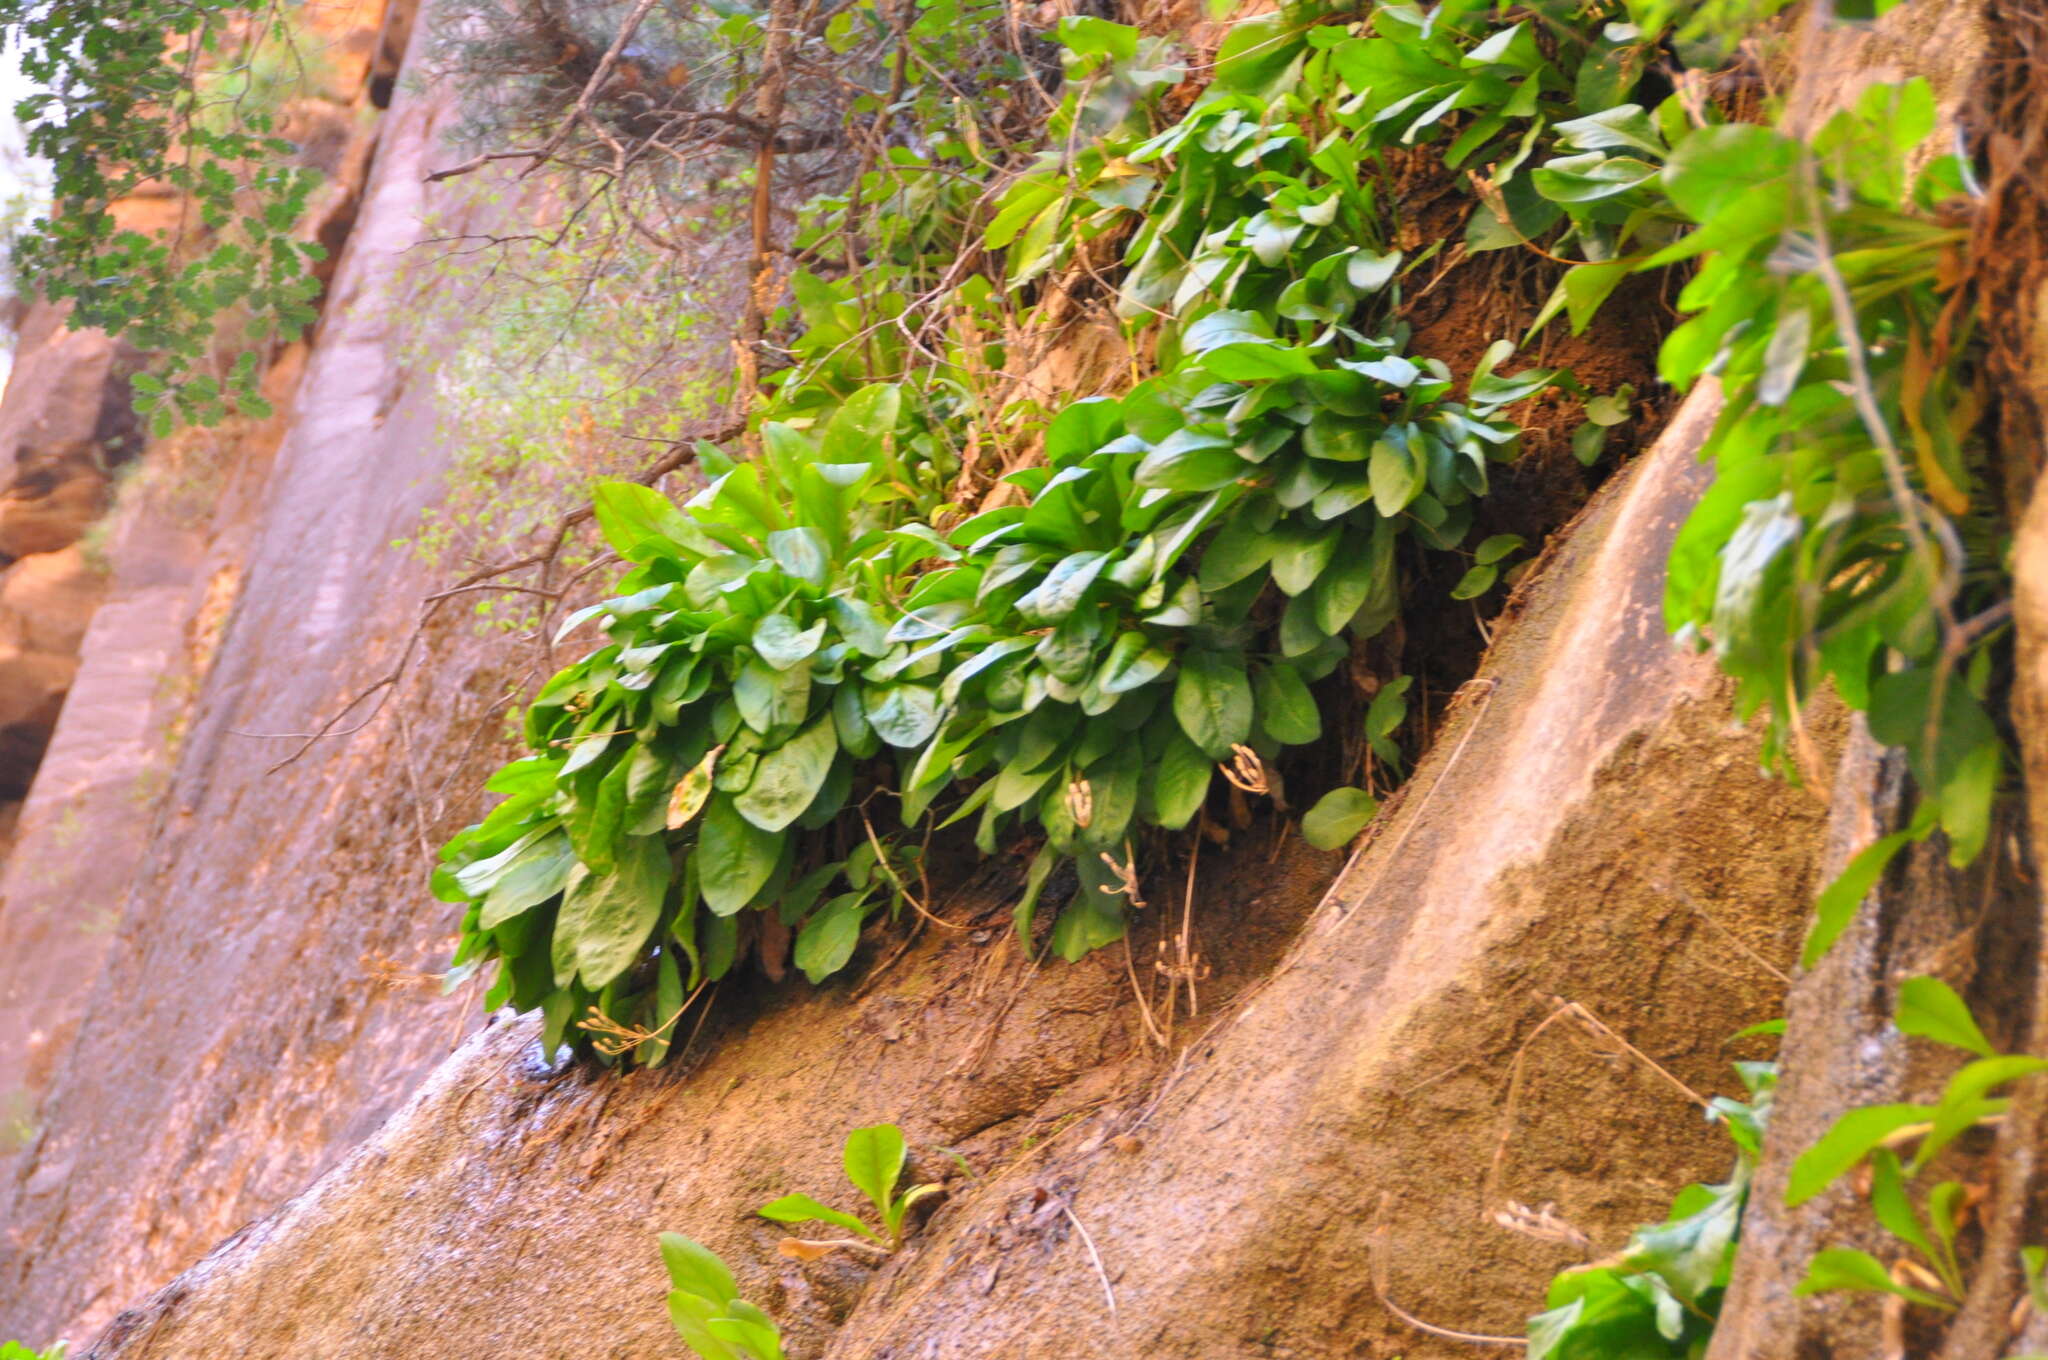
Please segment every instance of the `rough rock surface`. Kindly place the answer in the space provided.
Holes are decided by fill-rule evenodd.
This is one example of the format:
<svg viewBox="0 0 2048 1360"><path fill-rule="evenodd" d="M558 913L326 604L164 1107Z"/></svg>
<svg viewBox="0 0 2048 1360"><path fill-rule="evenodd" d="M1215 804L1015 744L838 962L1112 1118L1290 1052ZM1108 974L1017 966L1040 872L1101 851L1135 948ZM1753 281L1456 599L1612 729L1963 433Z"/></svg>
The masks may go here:
<svg viewBox="0 0 2048 1360"><path fill-rule="evenodd" d="M1706 473L1691 458L1712 409L1704 396L1560 540L1392 815L1348 866L1256 828L1203 863L1192 919L1213 971L1171 1057L1149 1044L1120 953L1033 969L1005 929L1011 868L998 860L940 904L960 931L931 931L899 958L873 940L849 980L821 989L737 980L683 1063L624 1080L542 1064L525 1021L471 1033L470 1005L408 980L437 966L450 921L420 884L427 848L475 812L522 658L446 619L426 630L403 683L352 713L346 733L300 748L313 731L406 655L421 597L444 580L388 546L433 498L443 455L429 383L399 364L403 323L392 280L420 228L443 108L400 87L274 467L252 451L208 537L163 549L163 578L120 578L85 644L85 673L137 726L120 733L60 727L0 900L0 1001L7 1019L69 1014L72 1033L0 1049L0 1077L38 1092L25 1151L0 1186L0 1335L70 1336L95 1357L506 1356L507 1360L674 1356L651 1234L680 1229L725 1253L804 1358L1468 1355L1391 1311L1462 1331L1513 1336L1546 1277L1578 1254L1497 1225L1509 1202L1550 1203L1605 1253L1687 1182L1725 1172L1728 1151L1681 1091L1731 1092L1732 1032L1779 1012L1826 836L1821 802L1762 775L1708 662L1670 649L1657 614L1664 549ZM837 1145L851 1125L897 1119L948 1196L887 1264L788 1262L752 1208L786 1190L838 1194ZM32 861L70 885L103 871L118 906L94 951L50 955L56 896L17 896ZM116 853L64 853L44 781L63 771ZM93 762L129 771L180 730L175 759L129 820ZM136 718L141 682L162 672L192 677L191 701ZM1146 921L1133 944L1142 964L1167 923ZM1565 1002L1612 1028L1577 1027Z"/></svg>
<svg viewBox="0 0 2048 1360"><path fill-rule="evenodd" d="M1775 1011L1779 963L1794 949L1824 810L1808 795L1762 778L1706 661L1673 653L1657 620L1654 564L1701 480L1689 452L1711 411L1698 404L1568 537L1395 815L1282 948L1326 870L1299 850L1274 868L1224 855L1203 875L1196 931L1219 965L1203 1014L1224 1017L1171 1064L1149 1056L1116 954L1031 973L1001 928L1002 901L966 900L989 918L977 933L927 941L874 982L739 995L701 1039L702 1064L621 1081L537 1069L526 1024L483 1033L440 1067L408 1107L308 1193L239 1235L100 1339L93 1356L398 1354L617 1357L668 1354L651 1233L683 1229L728 1255L808 1356L1335 1355L1375 1337L1417 1356L1455 1352L1393 1320L1375 1301L1373 1244L1399 1304L1465 1330L1507 1331L1561 1253L1493 1227L1486 1216L1511 1198L1550 1202L1608 1246L1691 1177L1718 1174L1727 1156L1692 1108L1636 1060L1556 1028L1516 1056L1559 997L1583 1004L1696 1089L1731 1090L1725 1035ZM832 1191L835 1146L848 1126L898 1118L919 1148L955 1147L975 1170L971 1180L926 1150L921 1171L950 1177L950 1195L903 1258L880 1270L778 1261L774 1230L747 1212L782 1190ZM1086 1226L1118 1302L1113 1315L1077 1225ZM1589 1119L1612 1131L1593 1147L1581 1135Z"/></svg>

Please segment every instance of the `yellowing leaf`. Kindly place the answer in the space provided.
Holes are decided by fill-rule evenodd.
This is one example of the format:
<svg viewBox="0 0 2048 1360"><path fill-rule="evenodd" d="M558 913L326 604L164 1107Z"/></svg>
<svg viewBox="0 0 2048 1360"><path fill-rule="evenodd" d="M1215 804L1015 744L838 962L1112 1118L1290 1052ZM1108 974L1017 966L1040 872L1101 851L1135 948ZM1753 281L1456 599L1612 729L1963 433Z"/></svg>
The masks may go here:
<svg viewBox="0 0 2048 1360"><path fill-rule="evenodd" d="M1918 327L1914 326L1909 332L1906 356L1901 371L1900 405L1913 439L1916 461L1929 494L1946 514L1961 515L1969 510L1969 497L1956 483L1944 463L1924 417L1930 379L1935 367L1924 345Z"/></svg>
<svg viewBox="0 0 2048 1360"><path fill-rule="evenodd" d="M712 748L694 768L676 785L669 802L666 819L667 829L674 830L685 826L701 812L712 789L716 762L726 746L721 744Z"/></svg>
<svg viewBox="0 0 2048 1360"><path fill-rule="evenodd" d="M825 1258L845 1245L841 1242L787 1237L778 1242L778 1253L785 1257L806 1262L812 1262Z"/></svg>

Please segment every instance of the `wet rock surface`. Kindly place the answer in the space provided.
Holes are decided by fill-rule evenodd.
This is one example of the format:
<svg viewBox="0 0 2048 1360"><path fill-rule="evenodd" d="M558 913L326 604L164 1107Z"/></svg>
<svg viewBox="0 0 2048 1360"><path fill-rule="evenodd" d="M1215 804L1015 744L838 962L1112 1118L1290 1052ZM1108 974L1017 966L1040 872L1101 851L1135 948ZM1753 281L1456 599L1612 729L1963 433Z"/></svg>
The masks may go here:
<svg viewBox="0 0 2048 1360"><path fill-rule="evenodd" d="M1562 1263L1556 1247L1507 1234L1486 1217L1505 1198L1552 1201L1604 1249L1688 1180L1726 1170L1719 1138L1640 1065L1565 1039L1517 1052L1559 997L1584 1004L1700 1090L1733 1090L1723 1035L1777 1011L1782 985L1728 941L1782 964L1795 948L1824 813L1811 796L1764 779L1706 661L1672 653L1656 617L1655 562L1700 482L1690 446L1713 413L1700 405L1588 516L1549 567L1395 814L1324 898L1337 859L1293 847L1269 863L1264 839L1207 860L1196 897L1195 932L1217 967L1173 1057L1148 1044L1121 959L1111 950L1073 966L1030 967L1003 926L1010 890L1000 872L949 910L968 930L928 937L887 969L880 941L844 985L737 983L681 1068L627 1078L535 1066L528 1023L492 1028L434 1069L409 1105L305 1193L227 1242L159 1295L111 1322L91 1356L378 1354L620 1357L671 1354L653 1233L683 1230L721 1251L805 1356L1332 1355L1366 1343L1422 1357L1463 1351L1409 1331L1378 1304L1378 1276L1401 1306L1460 1329L1514 1331L1517 1307ZM949 1194L903 1256L880 1267L786 1261L753 1208L788 1189L830 1193L846 1127L898 1119ZM1161 927L1147 922L1134 944L1144 959ZM1612 1132L1589 1149L1588 1120Z"/></svg>
<svg viewBox="0 0 2048 1360"><path fill-rule="evenodd" d="M1825 809L1810 794L1763 778L1708 661L1669 649L1657 607L1663 553L1706 474L1692 459L1712 404L1695 398L1652 451L1608 485L1542 569L1397 806L1349 865L1258 824L1201 870L1192 919L1213 972L1161 1053L1130 984L1171 923L1141 920L1133 955L1033 966L1006 928L1013 866L998 862L944 904L958 930L870 939L849 979L824 988L739 977L673 1068L623 1079L542 1057L530 1021L492 1023L432 985L452 923L422 882L431 846L482 808L481 778L503 752L502 702L534 679L534 656L446 615L415 635L420 600L446 577L390 546L434 499L447 447L428 381L405 366L403 296L392 284L431 210L486 229L505 208L429 196L446 108L406 90L379 56L377 99L398 87L369 178L335 209L350 230L288 417L238 434L216 507L198 527L145 518L121 524L71 700L30 794L0 890L0 1084L19 1148L0 1168L0 1335L71 1336L90 1357L495 1356L555 1360L674 1355L652 1234L679 1229L724 1253L803 1359L1468 1355L1467 1347L1413 1330L1393 1306L1448 1329L1512 1335L1548 1276L1577 1255L1502 1229L1491 1216L1509 1200L1551 1204L1605 1253L1687 1182L1726 1171L1724 1141L1630 1055L1543 1025L1567 1001L1584 1007L1697 1091L1734 1091L1726 1034L1778 1013L1825 841ZM833 1197L847 1128L898 1120L946 1196L900 1255L878 1266L785 1260L755 1207L790 1189ZM74 632L56 570L0 621L26 641ZM304 738L360 698L333 738Z"/></svg>

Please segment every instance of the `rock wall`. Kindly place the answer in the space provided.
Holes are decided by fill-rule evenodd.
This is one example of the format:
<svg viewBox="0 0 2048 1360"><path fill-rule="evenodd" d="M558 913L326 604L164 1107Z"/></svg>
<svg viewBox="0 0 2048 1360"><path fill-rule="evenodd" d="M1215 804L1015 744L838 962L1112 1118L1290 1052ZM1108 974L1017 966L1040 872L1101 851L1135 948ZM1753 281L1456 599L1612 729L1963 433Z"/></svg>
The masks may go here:
<svg viewBox="0 0 2048 1360"><path fill-rule="evenodd" d="M1570 1257L1491 1222L1509 1199L1551 1202L1606 1249L1688 1179L1720 1174L1728 1156L1694 1110L1618 1049L1558 1030L1517 1058L1534 1026L1566 1000L1585 1006L1699 1090L1732 1091L1725 1035L1776 1012L1780 966L1795 952L1825 812L1811 796L1763 778L1709 665L1670 650L1657 619L1655 564L1702 479L1690 452L1712 410L1702 402L1577 526L1378 839L1318 897L1332 863L1309 852L1221 856L1202 873L1195 931L1218 970L1203 986L1204 1026L1176 1060L1149 1048L1117 954L1034 973L1009 942L1004 897L972 886L946 912L965 927L847 984L740 995L700 1039L701 1062L625 1080L546 1069L524 1021L480 1034L437 1070L402 1113L306 1194L238 1236L100 1337L93 1357L376 1354L618 1357L671 1355L652 1234L677 1228L724 1252L806 1355L971 1357L1463 1354L1396 1321L1377 1301L1376 1272L1402 1306L1458 1329L1512 1333L1544 1278ZM752 1208L786 1189L830 1192L846 1127L899 1119L949 1195L904 1255L880 1267L784 1261Z"/></svg>
<svg viewBox="0 0 2048 1360"><path fill-rule="evenodd" d="M425 182L451 111L381 66L390 99L319 330L277 429L245 431L205 525L181 539L145 515L120 524L114 576L0 890L0 998L11 1008L0 1073L30 1095L25 1147L0 1186L0 1336L71 1337L92 1357L502 1356L512 1360L674 1355L652 1234L679 1229L725 1253L804 1358L1465 1355L1441 1330L1513 1336L1547 1277L1578 1254L1499 1224L1510 1203L1549 1204L1605 1253L1685 1183L1725 1172L1727 1148L1680 1091L1732 1092L1730 1033L1779 1012L1826 837L1826 809L1810 794L1764 778L1708 662L1671 651L1657 615L1664 551L1706 475L1692 457L1713 407L1702 393L1561 538L1393 813L1349 865L1259 827L1204 859L1188 912L1210 970L1170 1052L1148 1041L1131 975L1178 921L1141 921L1133 951L1034 969L1006 929L1012 865L962 869L933 928L900 953L873 942L844 983L733 982L681 1062L627 1079L546 1065L527 1021L482 1026L469 999L427 987L453 923L423 890L430 847L483 806L479 780L501 754L503 698L531 679L531 652L420 605L447 577L390 546L437 496L448 457L430 375L409 366L406 263L429 215L476 232L505 226L519 203ZM789 1189L830 1194L847 1128L898 1120L947 1196L887 1263L786 1261L752 1208ZM70 908L90 891L112 907L97 935ZM90 852L60 838L75 808ZM160 771L139 800L129 771Z"/></svg>
<svg viewBox="0 0 2048 1360"><path fill-rule="evenodd" d="M35 665L52 677L37 715L56 729L20 778L32 783L0 891L0 1335L82 1334L255 1212L301 1187L325 1157L363 1136L401 1096L426 1058L399 1058L400 1077L366 1054L368 1093L339 1081L325 1122L302 1118L306 1093L247 1099L251 1068L272 1068L292 1038L244 1039L237 977L274 970L280 993L291 991L293 925L319 930L351 876L338 860L325 881L266 891L254 866L270 857L279 795L293 797L311 841L297 855L325 860L347 829L316 792L344 778L311 759L296 789L263 790L263 771L298 741L263 734L311 727L388 657L375 648L410 624L429 575L387 546L410 530L437 481L428 416L390 418L407 376L384 346L397 319L397 258L419 235L419 181L440 114L429 104L382 128L367 91L385 5L354 0L315 13L333 97L295 104L288 129L329 176L308 227L356 263L325 300L313 343L277 353L265 386L281 414L139 446L122 377L131 360L102 334L65 330L53 309L33 309L0 415L0 449L16 449L14 490L0 500L0 530L37 549L0 574L0 650L0 719L30 693L9 667ZM385 847L400 925L383 922L333 963L347 992L374 1001L425 997L369 987L379 960L429 964L445 921L414 919L421 808L386 801L415 833ZM286 1007L283 1028L313 1027L329 1052L349 1045L340 1014ZM269 676L252 683L234 639L245 625L279 645ZM352 232L374 156L386 195L379 231ZM412 1038L429 1058L453 1040L453 1001ZM238 825L246 835L234 861L224 855L223 832ZM105 472L130 460L114 507ZM259 945L253 919L287 932ZM210 860L223 877L184 876Z"/></svg>

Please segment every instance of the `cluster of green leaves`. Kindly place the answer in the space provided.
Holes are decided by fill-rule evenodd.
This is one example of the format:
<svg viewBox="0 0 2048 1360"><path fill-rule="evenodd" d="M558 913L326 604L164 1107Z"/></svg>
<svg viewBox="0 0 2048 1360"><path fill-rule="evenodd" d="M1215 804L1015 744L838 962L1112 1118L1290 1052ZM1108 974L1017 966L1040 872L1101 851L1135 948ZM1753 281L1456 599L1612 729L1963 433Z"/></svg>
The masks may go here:
<svg viewBox="0 0 2048 1360"><path fill-rule="evenodd" d="M1666 1222L1636 1231L1624 1253L1606 1263L1562 1272L1549 1287L1546 1311L1529 1319L1528 1353L1532 1360L1649 1360L1653 1357L1692 1360L1703 1354L1731 1274L1738 1233L1770 1111L1777 1075L1774 1063L1743 1063L1735 1065L1750 1097L1745 1101L1717 1097L1708 1114L1725 1128L1737 1151L1737 1162L1726 1183L1690 1185L1676 1197Z"/></svg>
<svg viewBox="0 0 2048 1360"><path fill-rule="evenodd" d="M16 1341L0 1342L0 1360L64 1360L69 1351L67 1343L60 1341L46 1349L38 1351Z"/></svg>
<svg viewBox="0 0 2048 1360"><path fill-rule="evenodd" d="M907 1144L899 1127L890 1123L855 1129L847 1138L842 1154L846 1178L869 1199L881 1228L879 1232L855 1215L828 1206L808 1195L793 1192L763 1206L758 1212L763 1217L781 1223L825 1222L849 1230L892 1251L900 1247L908 1208L941 1189L937 1184L917 1185L900 1194L895 1190L907 1160Z"/></svg>
<svg viewBox="0 0 2048 1360"><path fill-rule="evenodd" d="M1951 261L1964 232L1938 219L1938 204L1965 191L1964 167L1952 156L1911 169L1936 115L1925 81L1872 87L1804 142L1761 124L1729 123L1674 96L1653 110L1625 104L1557 126L1565 150L1529 173L1530 186L1564 225L1552 245L1584 256L1562 279L1540 322L1563 310L1580 329L1629 274L1698 262L1678 301L1693 316L1671 332L1660 353L1661 376L1681 389L1714 374L1727 401L1701 456L1715 460L1715 481L1682 531L1671 556L1665 605L1673 627L1708 640L1724 669L1738 681L1741 712L1770 711L1771 758L1782 761L1803 707L1824 685L1867 716L1879 741L1905 749L1932 818L1917 833L1941 827L1959 864L1983 846L2003 766L2002 745L1987 705L2000 629L1970 626L2005 590L1990 492L1984 477L1969 311L1952 308ZM1809 954L1816 957L1842 924L1830 915Z"/></svg>
<svg viewBox="0 0 2048 1360"><path fill-rule="evenodd" d="M988 416L956 363L926 364L904 336L863 327L860 286L800 274L792 286L806 326L760 430L761 458L735 465L715 448L701 451L715 482L680 509L644 487L600 487L597 519L613 549L634 565L616 598L591 610L611 643L549 682L528 713L529 756L491 782L508 800L448 846L436 890L467 907L459 960L504 959L490 1002L544 1010L552 1043L585 1008L652 1027L735 958L740 910L772 910L797 932L796 963L816 981L847 963L866 917L903 895L911 852L879 837L865 807L886 790L904 827L980 816L975 842L990 852L1010 830L1044 832L1016 918L1026 933L1054 864L1071 860L1081 889L1053 927L1052 947L1068 959L1121 937L1139 828L1184 828L1205 802L1216 763L1318 741L1324 724L1310 688L1401 610L1401 540L1448 552L1462 544L1491 463L1513 455L1519 432L1504 410L1555 381L1548 370L1501 376L1498 345L1461 386L1439 360L1406 357L1389 290L1399 258L1338 243L1341 230L1385 232L1354 161L1274 250L1248 247L1227 294L1180 299L1156 374L1122 395L1074 402L1043 427L1044 463L1009 476L1023 496L962 520L944 499L959 467L962 423ZM1062 27L1078 68L1147 59L1133 31L1091 20ZM1311 814L1322 844L1353 834L1374 805L1355 791ZM1368 726L1383 761L1407 702L1399 679L1383 687ZM859 851L837 860L801 836L844 815L860 817ZM1491 581L1512 541L1480 544L1464 593ZM1039 181L1027 175L988 225L998 242ZM1062 114L1072 121L1094 107L1100 81L1076 78ZM1358 102L1357 94L1303 77L1319 106ZM954 294L970 316L989 298L991 282L974 279ZM1212 105L1198 100L1182 124L1211 140ZM993 359L971 328L954 353ZM1036 275L1012 249L1011 290ZM1223 92L1240 86L1235 54L1220 66ZM1239 101L1228 135L1253 132ZM1274 183L1289 203L1309 191Z"/></svg>
<svg viewBox="0 0 2048 1360"><path fill-rule="evenodd" d="M1956 1246L1965 1196L1962 1182L1944 1179L1924 1196L1924 1215L1908 1195L1913 1182L1961 1135L2003 1115L2012 1102L1993 1091L2048 1069L2048 1058L1997 1053L1955 990L1934 977L1917 977L1901 984L1894 1021L1901 1034L1926 1038L1974 1056L1949 1079L1935 1104L1899 1103L1855 1108L1845 1113L1794 1163L1787 1185L1787 1205L1803 1204L1862 1164L1870 1168L1868 1200L1879 1225L1920 1258L1922 1280L1939 1283L1939 1291L1910 1284L1867 1251L1841 1247L1825 1249L1814 1258L1797 1292L1804 1295L1837 1290L1888 1293L1921 1305L1953 1312L1965 1295L1966 1286ZM1898 1147L1917 1143L1911 1161L1901 1160Z"/></svg>
<svg viewBox="0 0 2048 1360"><path fill-rule="evenodd" d="M661 1252L672 1284L666 1303L677 1334L701 1360L785 1360L779 1329L767 1313L741 1298L730 1269L714 1252L677 1233L662 1233L659 1238Z"/></svg>
<svg viewBox="0 0 2048 1360"><path fill-rule="evenodd" d="M293 237L318 173L292 162L293 144L273 134L273 114L231 79L195 79L195 73L237 69L285 16L228 0L134 0L112 13L105 5L0 2L0 28L20 50L23 73L39 88L16 105L32 153L51 162L52 211L16 240L19 277L49 298L71 302L70 324L124 335L162 362L135 382L137 400L159 434L181 419L214 424L232 408L266 415L255 350L241 352L224 377L205 369L219 318L233 308L244 316L248 339L294 334L313 320L311 263L322 257L320 246ZM150 235L120 226L114 205L149 185L168 186L186 204L178 230Z"/></svg>

